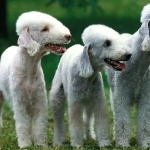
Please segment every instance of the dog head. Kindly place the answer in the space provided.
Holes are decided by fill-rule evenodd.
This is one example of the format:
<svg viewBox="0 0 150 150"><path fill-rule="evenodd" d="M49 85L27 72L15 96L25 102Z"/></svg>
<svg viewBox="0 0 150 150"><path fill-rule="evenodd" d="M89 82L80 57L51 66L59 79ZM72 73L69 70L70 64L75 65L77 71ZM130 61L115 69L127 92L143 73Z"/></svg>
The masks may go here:
<svg viewBox="0 0 150 150"><path fill-rule="evenodd" d="M105 64L113 68L118 71L125 69L125 64L118 61L126 61L130 59L131 55L131 54L130 50L125 41L119 33L108 27L103 25L91 25L85 29L82 35L82 39L85 46L84 51L86 51L88 57L90 61L89 61L92 65L93 66L97 67L102 65ZM87 64L87 59L86 62L85 64ZM86 67L84 68L88 68L90 67Z"/></svg>
<svg viewBox="0 0 150 150"><path fill-rule="evenodd" d="M71 35L69 29L66 27L59 21L53 17L47 14L39 12L33 11L29 12L27 12L22 14L18 19L16 25L16 31L19 36L18 41L19 46L26 48L30 56L33 56L41 50L43 50L45 53L50 52L58 54L62 54L66 49L63 45L62 47L63 44L68 44L71 40Z"/></svg>

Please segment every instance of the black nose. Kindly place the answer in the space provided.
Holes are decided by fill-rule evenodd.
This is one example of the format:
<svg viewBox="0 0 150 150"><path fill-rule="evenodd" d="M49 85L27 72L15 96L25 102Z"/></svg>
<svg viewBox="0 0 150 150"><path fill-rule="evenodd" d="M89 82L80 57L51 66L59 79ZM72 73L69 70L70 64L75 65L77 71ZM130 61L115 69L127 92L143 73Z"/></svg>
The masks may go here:
<svg viewBox="0 0 150 150"><path fill-rule="evenodd" d="M69 42L71 40L72 36L73 35L65 35L65 37Z"/></svg>
<svg viewBox="0 0 150 150"><path fill-rule="evenodd" d="M132 54L126 54L125 57L126 57L126 61L130 59Z"/></svg>

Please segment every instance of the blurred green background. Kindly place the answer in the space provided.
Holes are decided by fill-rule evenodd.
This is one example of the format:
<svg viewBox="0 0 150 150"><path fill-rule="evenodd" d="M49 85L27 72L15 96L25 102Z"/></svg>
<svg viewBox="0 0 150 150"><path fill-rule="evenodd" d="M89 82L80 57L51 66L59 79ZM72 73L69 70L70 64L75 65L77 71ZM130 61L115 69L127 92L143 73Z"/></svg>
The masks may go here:
<svg viewBox="0 0 150 150"><path fill-rule="evenodd" d="M0 33L0 54L8 47L12 45L17 45L17 36L15 30L15 24L17 19L19 15L25 12L34 10L44 12L49 14L55 17L59 20L70 29L71 33L73 37L72 41L67 47L78 43L82 44L81 38L81 34L86 27L92 24L104 24L111 27L121 33L127 32L132 34L139 28L140 24L140 14L143 6L149 3L149 0L122 0L124 1L116 0L1 0L1 7L4 11L0 13L0 20L4 25L3 27L1 24ZM45 56L42 60L42 64L44 72L47 88L48 89L50 88L51 82L58 64L59 60L61 56L58 56L52 54ZM6 24L4 24L5 22L6 20ZM105 81L105 76L104 79Z"/></svg>

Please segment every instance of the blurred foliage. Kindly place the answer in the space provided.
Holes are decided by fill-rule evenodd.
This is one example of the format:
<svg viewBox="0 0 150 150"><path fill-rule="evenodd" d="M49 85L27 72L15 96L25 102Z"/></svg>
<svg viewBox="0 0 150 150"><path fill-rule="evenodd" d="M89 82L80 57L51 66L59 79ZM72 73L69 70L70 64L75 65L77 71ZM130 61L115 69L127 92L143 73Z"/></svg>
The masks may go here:
<svg viewBox="0 0 150 150"><path fill-rule="evenodd" d="M91 5L91 6L95 5L95 7L98 3L98 0L75 0L77 1L71 0L73 1L69 0L50 0L49 3L51 4L55 2L58 2L62 7L69 8L67 7L71 8L78 7L83 7L83 8L88 6Z"/></svg>
<svg viewBox="0 0 150 150"><path fill-rule="evenodd" d="M99 0L49 0L49 3L47 4L51 5L56 2L58 2L60 5L61 6L66 9L69 9L71 11L74 9L78 9L80 8L86 11L89 7L90 8L92 13L102 12L102 10L100 6L99 5Z"/></svg>

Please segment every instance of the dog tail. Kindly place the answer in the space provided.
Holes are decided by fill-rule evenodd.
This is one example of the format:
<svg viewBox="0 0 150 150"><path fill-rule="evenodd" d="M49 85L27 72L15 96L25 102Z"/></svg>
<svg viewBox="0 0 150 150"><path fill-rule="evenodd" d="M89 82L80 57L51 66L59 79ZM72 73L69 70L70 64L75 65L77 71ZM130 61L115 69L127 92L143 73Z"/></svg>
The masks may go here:
<svg viewBox="0 0 150 150"><path fill-rule="evenodd" d="M142 11L141 14L141 19L140 20L142 24L145 20L150 19L150 4L147 4L149 5L144 6Z"/></svg>

